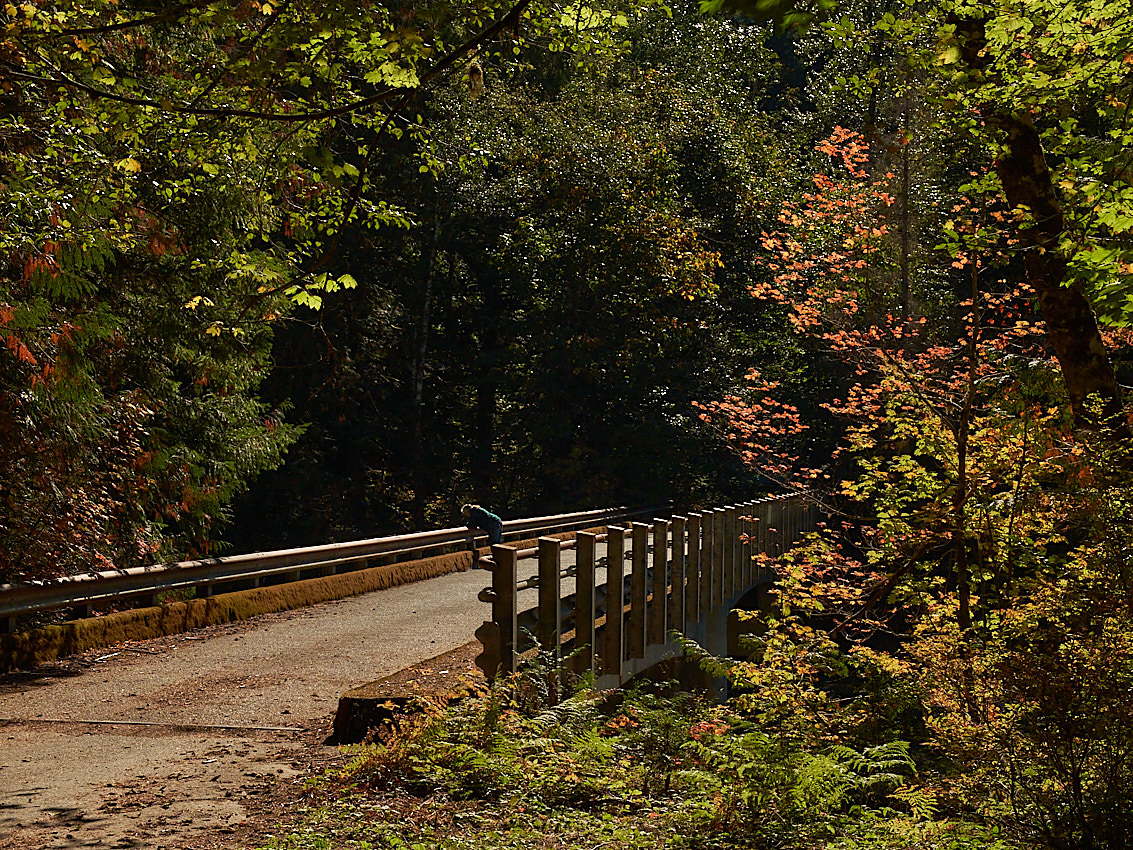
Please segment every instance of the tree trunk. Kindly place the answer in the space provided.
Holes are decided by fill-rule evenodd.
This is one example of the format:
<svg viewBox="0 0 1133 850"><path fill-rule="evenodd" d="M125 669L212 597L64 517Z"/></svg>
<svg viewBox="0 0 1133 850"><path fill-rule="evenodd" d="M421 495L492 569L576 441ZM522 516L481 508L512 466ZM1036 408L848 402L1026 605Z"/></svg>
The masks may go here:
<svg viewBox="0 0 1133 850"><path fill-rule="evenodd" d="M1087 398L1095 393L1103 403L1102 418L1116 428L1115 418L1121 408L1121 394L1091 305L1078 284L1066 285L1067 265L1058 244L1066 225L1038 132L1029 117L1004 110L992 110L987 122L1004 130L1007 152L995 165L1010 206L1029 210L1034 224L1019 232L1028 280L1036 294L1052 350L1059 363L1075 419L1081 424L1088 424L1095 418L1087 408ZM984 70L989 61L981 52L986 45L985 20L954 20L963 58L972 69Z"/></svg>
<svg viewBox="0 0 1133 850"><path fill-rule="evenodd" d="M1120 391L1091 305L1078 285L1065 286L1067 265L1057 246L1065 227L1061 206L1056 195L1037 130L1030 122L1013 115L1000 115L996 121L1007 133L1008 154L998 164L997 170L1009 203L1014 208L1027 207L1034 219L1033 226L1020 232L1028 279L1037 296L1051 346L1059 362L1075 416L1081 421L1089 421L1089 413L1085 408L1087 397L1096 393L1103 402L1105 419L1113 416L1120 408Z"/></svg>

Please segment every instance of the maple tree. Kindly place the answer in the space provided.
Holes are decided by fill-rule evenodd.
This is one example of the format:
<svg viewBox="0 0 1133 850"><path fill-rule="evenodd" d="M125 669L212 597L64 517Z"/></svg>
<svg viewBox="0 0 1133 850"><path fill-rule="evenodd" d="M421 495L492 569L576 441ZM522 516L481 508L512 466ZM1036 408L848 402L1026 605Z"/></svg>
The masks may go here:
<svg viewBox="0 0 1133 850"><path fill-rule="evenodd" d="M1097 397L1092 411L1067 398L1046 323L1032 311L1036 296L1011 259L1020 246L1013 203L978 168L951 205L939 248L956 284L951 315L899 317L899 292L885 286L894 258L892 174L871 175L869 146L860 135L839 128L817 148L832 165L779 214L780 229L763 235L769 278L752 286L753 296L785 306L798 333L851 366L854 380L826 408L847 420L846 443L829 469L803 469L789 447L808 427L794 410L773 397L781 389L765 381L754 384L755 402L738 396L701 407L704 418L729 432L746 459L789 484L808 485L833 477L832 522L788 558L766 564L778 573L778 601L769 632L758 644L766 658L742 675L763 683L791 670L794 657L823 660L803 677L810 680L849 668L911 687L933 743L971 769L958 778L941 777L938 790L983 799L984 811L1010 811L1022 826L1060 842L1068 834L1120 842L1120 834L1105 827L1124 800L1106 789L1123 768L1111 759L1128 706L1119 686L1130 654L1117 635L1127 612L1092 603L1121 583L1123 533L1096 519L1125 511L1128 461L1122 441L1077 428L1111 401ZM869 642L895 629L908 635L905 652L879 654ZM1129 332L1117 327L1099 335L1110 352L1128 350ZM981 759L1016 777L1004 791ZM1097 714L1087 731L1074 725L1081 711ZM852 722L875 724L866 714Z"/></svg>

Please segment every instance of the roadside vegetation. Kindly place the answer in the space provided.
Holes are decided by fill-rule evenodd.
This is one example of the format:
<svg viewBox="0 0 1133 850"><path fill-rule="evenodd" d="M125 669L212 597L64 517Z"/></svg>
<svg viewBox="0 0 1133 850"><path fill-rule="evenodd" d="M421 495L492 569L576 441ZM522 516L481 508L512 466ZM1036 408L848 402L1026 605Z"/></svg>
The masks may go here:
<svg viewBox="0 0 1133 850"><path fill-rule="evenodd" d="M823 489L826 525L774 564L777 591L745 659L698 659L733 695L722 706L668 688L547 700L547 669L533 668L478 699L409 720L321 784L324 803L273 847L1031 848L1129 850L1133 841L1133 484L1128 387L1133 386L1133 11L1128 0L843 0L659 2L188 2L67 0L0 4L0 585L205 554L314 544L456 523L460 504L475 500L506 516L673 500L682 510L793 486Z"/></svg>
<svg viewBox="0 0 1133 850"><path fill-rule="evenodd" d="M689 848L832 848L836 850L1128 848L1130 789L1133 785L1133 609L1130 605L1130 484L1115 465L1100 465L1112 478L1083 485L1045 478L1042 510L1017 509L1013 522L1029 530L1027 556L1008 556L996 572L980 572L980 592L969 599L971 624L960 628L961 603L953 577L925 558L903 571L901 581L862 583L863 565L836 558L824 531L774 566L779 576L773 608L748 615L761 624L742 659L714 659L689 642L686 663L731 695L720 704L702 690L681 691L674 682L645 684L620 692L600 692L537 661L480 695L451 706L428 705L370 743L350 748L351 761L342 771L314 779L313 804L287 823L265 848ZM1058 527L1041 528L1051 502Z"/></svg>

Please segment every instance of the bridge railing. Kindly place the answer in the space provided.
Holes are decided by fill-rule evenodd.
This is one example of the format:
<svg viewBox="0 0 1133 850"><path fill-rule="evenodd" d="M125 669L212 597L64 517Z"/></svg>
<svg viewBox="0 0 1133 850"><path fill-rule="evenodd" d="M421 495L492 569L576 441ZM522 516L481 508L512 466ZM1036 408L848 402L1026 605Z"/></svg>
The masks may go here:
<svg viewBox="0 0 1133 850"><path fill-rule="evenodd" d="M515 671L522 657L537 647L558 661L570 654L573 669L595 672L600 687L614 687L678 651L669 634L674 631L698 641L714 654L726 654L728 613L736 602L756 586L773 581L772 571L761 568L755 556L762 553L774 558L788 551L804 534L815 529L819 516L817 491L802 491L653 521L608 526L604 534L578 532L573 540L540 537L537 549L518 550L503 544L491 547L492 586L481 592L480 600L492 604L491 618L476 631L484 650L476 662L488 676ZM537 560L538 574L524 581L517 580L521 560ZM537 588L538 600L534 607L520 606L521 592ZM561 565L564 550L575 549L575 566L564 571ZM574 591L563 594L563 581L573 579ZM603 560L597 554L603 541L607 552Z"/></svg>
<svg viewBox="0 0 1133 850"><path fill-rule="evenodd" d="M301 548L202 559L64 577L47 581L15 585L0 585L0 631L11 631L21 615L71 608L77 616L89 615L90 607L132 604L157 605L162 594L193 589L206 596L235 585L256 586L267 577L279 582L366 568L381 563L474 548L488 543L485 534L462 527ZM535 536L605 525L652 513L656 508L613 508L504 521L504 539L519 540Z"/></svg>

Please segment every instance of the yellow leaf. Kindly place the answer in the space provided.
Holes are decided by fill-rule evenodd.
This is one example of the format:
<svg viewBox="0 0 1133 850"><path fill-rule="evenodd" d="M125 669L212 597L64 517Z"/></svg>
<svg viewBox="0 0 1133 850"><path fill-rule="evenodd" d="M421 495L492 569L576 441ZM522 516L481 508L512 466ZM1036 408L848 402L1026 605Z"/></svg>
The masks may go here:
<svg viewBox="0 0 1133 850"><path fill-rule="evenodd" d="M949 65L957 63L960 58L960 50L958 45L952 44L944 47L937 56L938 63L942 65Z"/></svg>
<svg viewBox="0 0 1133 850"><path fill-rule="evenodd" d="M127 173L140 173L142 169L140 162L139 162L131 156L115 162L115 167Z"/></svg>

